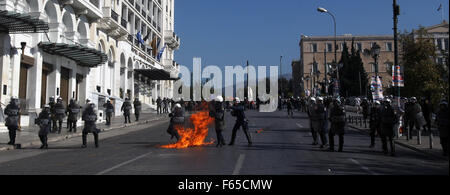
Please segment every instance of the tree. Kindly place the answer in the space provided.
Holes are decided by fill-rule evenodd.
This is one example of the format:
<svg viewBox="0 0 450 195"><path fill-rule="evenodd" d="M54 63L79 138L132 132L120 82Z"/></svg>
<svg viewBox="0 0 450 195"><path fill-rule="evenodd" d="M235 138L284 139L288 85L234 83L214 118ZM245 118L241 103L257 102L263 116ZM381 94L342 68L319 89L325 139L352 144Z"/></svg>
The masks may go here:
<svg viewBox="0 0 450 195"><path fill-rule="evenodd" d="M340 95L344 97L359 96L367 94L368 83L367 74L364 67L361 57L361 53L354 48L354 41L352 41L351 53L349 53L348 48L346 43L344 43L341 60L340 59L340 64L343 64L343 67L339 69L340 79Z"/></svg>
<svg viewBox="0 0 450 195"><path fill-rule="evenodd" d="M418 35L416 39L411 35L405 34L401 36L401 43L403 47L403 54L402 64L404 68L404 78L405 86L402 90L402 95L408 97L425 97L430 98L435 105L442 97L443 94L448 97L448 82L446 83L442 77L440 68L436 63L436 47L432 41L433 39L429 38L423 27L417 31Z"/></svg>

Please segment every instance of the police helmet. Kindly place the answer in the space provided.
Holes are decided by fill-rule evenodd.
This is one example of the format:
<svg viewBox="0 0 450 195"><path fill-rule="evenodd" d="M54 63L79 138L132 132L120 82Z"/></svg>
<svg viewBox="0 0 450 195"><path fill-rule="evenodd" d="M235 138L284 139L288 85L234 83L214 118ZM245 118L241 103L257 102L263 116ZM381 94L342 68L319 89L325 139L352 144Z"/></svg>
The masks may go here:
<svg viewBox="0 0 450 195"><path fill-rule="evenodd" d="M388 98L386 98L385 97L384 102L390 104L391 102L392 101Z"/></svg>
<svg viewBox="0 0 450 195"><path fill-rule="evenodd" d="M175 108L181 108L181 105L177 103L176 105L175 103Z"/></svg>
<svg viewBox="0 0 450 195"><path fill-rule="evenodd" d="M318 101L322 101L325 100L321 97L318 97L317 100Z"/></svg>
<svg viewBox="0 0 450 195"><path fill-rule="evenodd" d="M380 101L379 102L378 100L374 102L376 106L377 105L380 105L381 104Z"/></svg>
<svg viewBox="0 0 450 195"><path fill-rule="evenodd" d="M316 98L312 97L311 96L310 101L315 102L316 102Z"/></svg>
<svg viewBox="0 0 450 195"><path fill-rule="evenodd" d="M215 101L219 102L223 102L224 100L222 96L217 96L215 99Z"/></svg>
<svg viewBox="0 0 450 195"><path fill-rule="evenodd" d="M440 104L441 105L443 105L448 106L448 102L446 100L442 100Z"/></svg>
<svg viewBox="0 0 450 195"><path fill-rule="evenodd" d="M236 97L235 100L236 103L240 103L240 98Z"/></svg>

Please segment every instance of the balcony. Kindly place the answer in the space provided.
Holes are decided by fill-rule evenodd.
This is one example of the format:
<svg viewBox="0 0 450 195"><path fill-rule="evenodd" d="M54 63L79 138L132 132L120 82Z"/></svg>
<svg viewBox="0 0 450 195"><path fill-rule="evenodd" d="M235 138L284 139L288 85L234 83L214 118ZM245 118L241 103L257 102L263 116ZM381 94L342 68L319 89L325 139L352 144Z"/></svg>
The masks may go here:
<svg viewBox="0 0 450 195"><path fill-rule="evenodd" d="M72 7L73 7L77 10L86 10L87 12L86 17L87 17L94 20L99 19L103 17L99 0L76 0L78 1L73 1Z"/></svg>
<svg viewBox="0 0 450 195"><path fill-rule="evenodd" d="M113 10L109 7L103 7L102 9L103 13L103 17L98 24L98 28L105 31L108 35L116 39L124 39L128 35L127 28L127 21L123 19Z"/></svg>
<svg viewBox="0 0 450 195"><path fill-rule="evenodd" d="M168 47L174 50L178 50L180 45L180 39L176 34L176 33L171 30L166 30L164 33L164 37L166 44L167 42Z"/></svg>

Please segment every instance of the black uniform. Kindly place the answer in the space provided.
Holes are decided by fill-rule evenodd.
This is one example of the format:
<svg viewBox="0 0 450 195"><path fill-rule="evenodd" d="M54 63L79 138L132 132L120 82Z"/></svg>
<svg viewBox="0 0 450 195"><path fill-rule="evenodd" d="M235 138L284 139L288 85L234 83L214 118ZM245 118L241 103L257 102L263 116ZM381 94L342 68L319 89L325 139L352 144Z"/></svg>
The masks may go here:
<svg viewBox="0 0 450 195"><path fill-rule="evenodd" d="M337 151L342 152L343 150L344 141L345 127L345 108L342 106L338 104L334 104L331 109L330 112L330 116L331 126L329 134L330 150L334 152L334 136L337 134L339 138L339 150Z"/></svg>
<svg viewBox="0 0 450 195"><path fill-rule="evenodd" d="M215 120L215 129L217 136L218 143L217 146L219 147L223 147L221 146L226 145L225 140L222 134L222 133L225 129L225 109L222 102L216 102L214 106L214 109L210 112L210 116L214 118Z"/></svg>
<svg viewBox="0 0 450 195"><path fill-rule="evenodd" d="M440 138L444 156L448 156L449 144L449 128L450 130L449 112L448 105L441 105L440 109L437 114L436 117L436 123L437 123L440 135Z"/></svg>
<svg viewBox="0 0 450 195"><path fill-rule="evenodd" d="M38 118L37 123L39 125L40 129L38 134L42 145L40 149L48 148L48 142L47 144L48 139L47 136L49 132L50 134L51 128L51 116L50 109L48 108L46 109L45 109L40 113Z"/></svg>
<svg viewBox="0 0 450 195"><path fill-rule="evenodd" d="M393 141L394 134L394 126L398 121L397 117L395 114L393 109L389 103L388 105L384 105L381 109L381 128L380 135L382 142L383 146L383 150L385 154L388 154L388 148L387 143L389 140L389 144L391 149L391 155L394 156L395 154L395 145Z"/></svg>
<svg viewBox="0 0 450 195"><path fill-rule="evenodd" d="M321 148L325 147L328 143L326 135L327 132L326 131L326 108L324 104L323 104L318 103L313 106L313 115L312 113L313 121L313 128L315 132L319 134L320 138L322 143Z"/></svg>
<svg viewBox="0 0 450 195"><path fill-rule="evenodd" d="M287 99L286 105L287 103L287 107L288 117L291 117L292 119L293 115L293 99L289 99L288 101Z"/></svg>
<svg viewBox="0 0 450 195"><path fill-rule="evenodd" d="M314 129L313 123L315 123L314 114L314 102L310 102L307 109L307 114L310 120L309 122L310 126L311 133L313 140L312 146L313 145L318 145L317 136L317 131L315 130Z"/></svg>
<svg viewBox="0 0 450 195"><path fill-rule="evenodd" d="M373 106L371 109L369 117L370 135L371 139L371 143L370 147L375 147L375 142L376 134L380 134L381 123L380 108Z"/></svg>
<svg viewBox="0 0 450 195"><path fill-rule="evenodd" d="M82 137L83 147L86 147L87 145L87 134L92 133L94 134L95 147L99 147L98 138L99 129L97 129L96 124L97 119L97 115L94 110L93 106L88 106L83 112L82 116L82 120L85 121L84 130L83 128Z"/></svg>
<svg viewBox="0 0 450 195"><path fill-rule="evenodd" d="M54 114L55 118L54 122L54 126L53 128L56 133L56 129L60 135L61 132L62 126L63 121L66 116L65 113L66 113L66 109L62 101L60 101L56 103L54 107ZM56 125L58 124L60 126L56 127ZM56 121L59 122L56 124Z"/></svg>
<svg viewBox="0 0 450 195"><path fill-rule="evenodd" d="M142 105L140 101L136 99L133 103L135 111L136 122L137 121L139 121L139 117L142 109Z"/></svg>
<svg viewBox="0 0 450 195"><path fill-rule="evenodd" d="M76 133L77 131L77 123L79 115L81 112L82 107L75 102L73 100L69 105L67 111L68 115L69 131L69 132L73 132L72 131Z"/></svg>
<svg viewBox="0 0 450 195"><path fill-rule="evenodd" d="M248 125L248 121L246 118L244 110L244 106L239 104L232 107L232 113L231 111L232 116L236 117L236 122L233 129L231 141L229 145L234 145L235 140L237 131L242 125L242 128L249 144L250 145L252 144L251 135L249 131Z"/></svg>
<svg viewBox="0 0 450 195"><path fill-rule="evenodd" d="M103 105L103 106L105 109L106 121L106 125L111 125L111 119L112 115L114 112L114 107L111 102L108 101L108 102Z"/></svg>
<svg viewBox="0 0 450 195"><path fill-rule="evenodd" d="M9 132L10 142L7 144L11 145L15 145L16 133L19 127L19 120L20 108L16 101L11 101L6 107L4 113L7 117L5 120L5 126L7 126Z"/></svg>
<svg viewBox="0 0 450 195"><path fill-rule="evenodd" d="M123 111L123 113L125 120L125 124L127 123L131 123L130 114L131 114L132 106L130 101L128 100L126 100L123 104L121 108L121 111Z"/></svg>
<svg viewBox="0 0 450 195"><path fill-rule="evenodd" d="M160 97L158 97L156 101L157 105L157 113L160 114L162 113L162 108L161 107L162 101Z"/></svg>
<svg viewBox="0 0 450 195"><path fill-rule="evenodd" d="M167 130L168 133L172 136L171 138L172 140L175 136L178 141L180 138L180 137L176 129L177 126L183 126L185 121L184 112L182 108L175 108L172 113L169 114L170 119L171 118L169 126Z"/></svg>

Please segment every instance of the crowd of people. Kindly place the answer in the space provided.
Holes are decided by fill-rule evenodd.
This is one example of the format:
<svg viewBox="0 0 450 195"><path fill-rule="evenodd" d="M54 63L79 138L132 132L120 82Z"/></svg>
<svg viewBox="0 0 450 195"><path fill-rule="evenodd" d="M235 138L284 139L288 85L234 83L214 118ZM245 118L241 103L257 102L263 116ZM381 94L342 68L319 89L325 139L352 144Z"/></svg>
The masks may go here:
<svg viewBox="0 0 450 195"><path fill-rule="evenodd" d="M389 154L395 157L395 149L394 138L401 124L406 135L411 139L413 135L420 135L420 133L432 133L433 114L434 115L435 123L438 130L443 151L443 156L448 156L449 142L448 143L449 120L448 103L445 99L440 102L437 112L433 112L433 107L428 99L424 98L419 102L416 97L406 98L402 98L400 104L393 104L391 96L380 101L370 101L366 98L361 99L356 98L352 107L356 108L352 112L362 113L364 120L369 120L370 134L370 147L374 149L376 137L379 136L382 142L382 149L385 154ZM301 111L307 112L310 122L310 127L313 140L313 145L318 145L319 138L321 142L320 148L325 148L328 146L330 151L334 151L334 136L339 136L339 152L343 151L346 120L346 105L350 104L349 99L328 97L294 98L293 97L286 99L280 99L279 106L279 110L287 109L288 117L292 117L292 109L297 109Z"/></svg>

